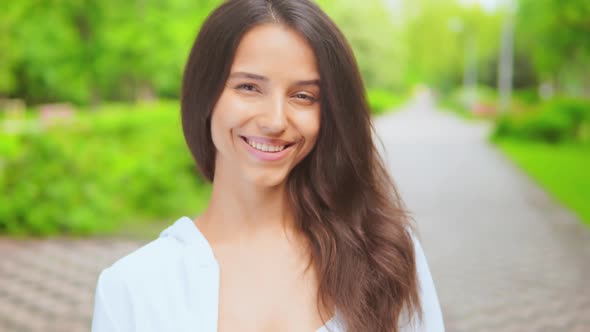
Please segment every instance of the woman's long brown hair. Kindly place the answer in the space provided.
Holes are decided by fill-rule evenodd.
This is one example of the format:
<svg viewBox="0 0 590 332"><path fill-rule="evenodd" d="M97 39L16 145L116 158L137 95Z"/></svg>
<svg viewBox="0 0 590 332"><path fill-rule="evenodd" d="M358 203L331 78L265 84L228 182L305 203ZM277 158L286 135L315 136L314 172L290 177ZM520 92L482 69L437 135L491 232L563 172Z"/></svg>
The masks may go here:
<svg viewBox="0 0 590 332"><path fill-rule="evenodd" d="M421 311L414 248L411 233L411 223L392 180L377 150L372 137L373 129L363 83L353 54L346 40L338 28L318 6L307 0L228 0L214 10L203 24L190 53L184 73L181 104L183 129L186 141L204 177L213 182L214 176L215 148L211 139L210 115L222 91L230 70L236 49L244 33L258 24L273 23L286 25L304 36L314 51L320 76L321 102L321 125L316 145L309 155L293 169L287 180L289 195L300 229L306 236L311 248L311 262L319 275L318 309L334 305L346 326L346 332L398 332L402 316L421 317Z"/></svg>

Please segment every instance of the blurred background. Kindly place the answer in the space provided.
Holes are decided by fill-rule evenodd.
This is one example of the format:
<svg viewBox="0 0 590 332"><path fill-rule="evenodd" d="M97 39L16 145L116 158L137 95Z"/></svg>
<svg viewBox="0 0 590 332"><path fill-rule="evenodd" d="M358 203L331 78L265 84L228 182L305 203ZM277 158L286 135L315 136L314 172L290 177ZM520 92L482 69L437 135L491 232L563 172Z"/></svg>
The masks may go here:
<svg viewBox="0 0 590 332"><path fill-rule="evenodd" d="M590 331L590 75L590 1L583 0L317 0L324 10L335 20L352 45L363 76L383 155L416 223L433 274L448 331ZM183 67L199 27L219 0L85 0L25 0L0 2L0 331L88 331L90 326L96 281L100 270L150 240L180 216L196 216L208 202L210 187L198 174L181 134L178 100Z"/></svg>

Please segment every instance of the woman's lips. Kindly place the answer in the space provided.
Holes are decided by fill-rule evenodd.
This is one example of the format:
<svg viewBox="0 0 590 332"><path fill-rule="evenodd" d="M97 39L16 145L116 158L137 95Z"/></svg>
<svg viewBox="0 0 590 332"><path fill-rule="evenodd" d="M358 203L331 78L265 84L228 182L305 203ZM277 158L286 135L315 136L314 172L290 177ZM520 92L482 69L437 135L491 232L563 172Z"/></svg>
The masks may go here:
<svg viewBox="0 0 590 332"><path fill-rule="evenodd" d="M253 147L247 142L247 138L243 136L240 136L241 140L244 144L248 152L257 159L264 161L277 161L282 159L286 157L292 151L295 144L294 143L290 143L284 144L287 146L283 150L274 152L267 152L259 150ZM260 139L255 141L260 142Z"/></svg>
<svg viewBox="0 0 590 332"><path fill-rule="evenodd" d="M258 143L272 145L277 146L290 145L295 143L291 141L287 141L280 139L270 138L254 136L239 136L243 139L256 142Z"/></svg>

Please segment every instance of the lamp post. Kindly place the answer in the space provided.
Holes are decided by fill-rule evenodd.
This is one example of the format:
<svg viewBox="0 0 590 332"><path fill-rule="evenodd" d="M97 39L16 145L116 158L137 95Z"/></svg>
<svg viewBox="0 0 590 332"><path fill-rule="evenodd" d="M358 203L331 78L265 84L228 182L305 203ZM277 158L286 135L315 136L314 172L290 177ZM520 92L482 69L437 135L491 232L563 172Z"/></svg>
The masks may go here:
<svg viewBox="0 0 590 332"><path fill-rule="evenodd" d="M514 26L516 6L513 0L504 0L504 4L506 12L502 26L501 42L499 58L498 75L499 109L500 112L507 112L510 107L512 95L514 46Z"/></svg>
<svg viewBox="0 0 590 332"><path fill-rule="evenodd" d="M475 33L466 29L462 19L457 17L449 19L448 24L450 30L456 33L463 33L464 39L464 57L463 82L463 92L464 96L463 101L465 107L471 109L477 97L477 91L476 90L478 77L477 58L477 41Z"/></svg>

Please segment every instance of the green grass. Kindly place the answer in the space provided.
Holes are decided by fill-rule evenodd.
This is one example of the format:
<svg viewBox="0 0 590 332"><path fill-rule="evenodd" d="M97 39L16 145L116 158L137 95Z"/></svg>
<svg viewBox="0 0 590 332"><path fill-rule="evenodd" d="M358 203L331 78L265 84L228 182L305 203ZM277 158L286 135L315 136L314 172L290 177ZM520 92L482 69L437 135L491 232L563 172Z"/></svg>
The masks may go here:
<svg viewBox="0 0 590 332"><path fill-rule="evenodd" d="M504 139L496 142L503 152L507 154L514 162L552 195L558 201L575 212L584 224L590 227L590 145L574 144L551 145L542 143L524 142Z"/></svg>

